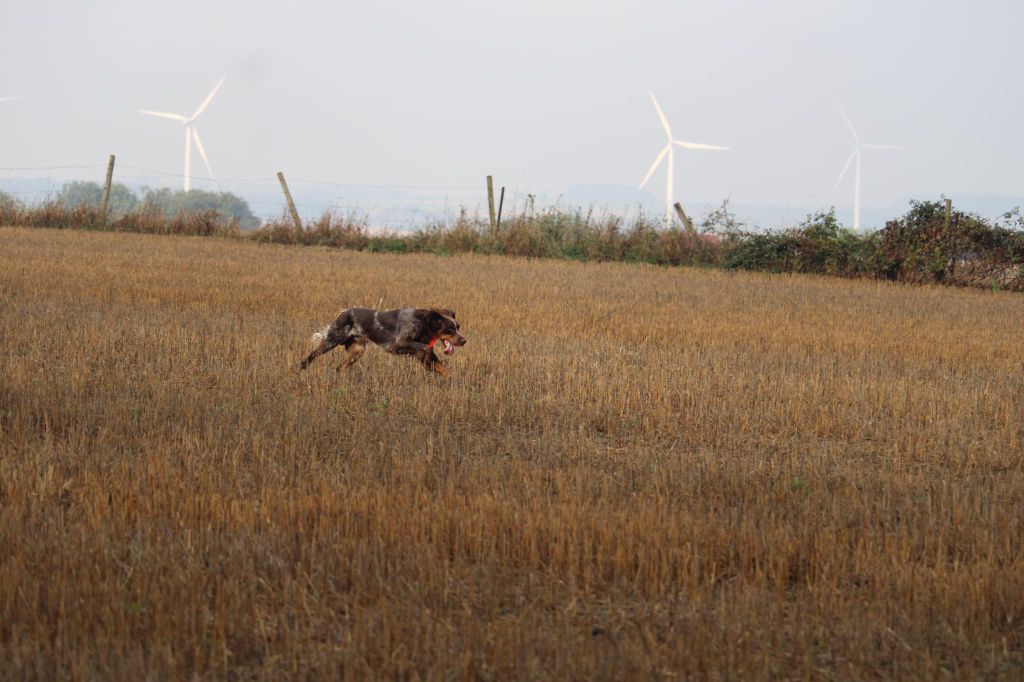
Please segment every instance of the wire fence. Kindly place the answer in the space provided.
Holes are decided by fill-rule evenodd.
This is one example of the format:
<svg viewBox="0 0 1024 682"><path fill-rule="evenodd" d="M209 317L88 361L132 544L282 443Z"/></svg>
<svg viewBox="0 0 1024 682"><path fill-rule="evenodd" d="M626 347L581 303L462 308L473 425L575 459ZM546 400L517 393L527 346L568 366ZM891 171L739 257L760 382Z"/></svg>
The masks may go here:
<svg viewBox="0 0 1024 682"><path fill-rule="evenodd" d="M300 216L306 221L327 212L351 215L367 221L370 225L395 229L410 229L455 220L463 213L479 217L488 215L487 189L483 176L479 185L362 183L339 180L288 177L287 181ZM0 167L0 191L29 204L41 203L57 197L66 182L88 181L103 184L107 162L92 163L62 163L46 166L20 166ZM215 192L229 192L243 198L260 220L284 216L287 205L276 176L229 178L191 175L192 188ZM182 173L119 162L115 165L113 183L127 186L138 193L161 188L179 189L185 177ZM563 200L563 192L556 190L528 191L519 187L507 187L504 196L504 210L508 213L529 204L536 208L559 205ZM625 215L631 212L630 206L602 206L603 211Z"/></svg>

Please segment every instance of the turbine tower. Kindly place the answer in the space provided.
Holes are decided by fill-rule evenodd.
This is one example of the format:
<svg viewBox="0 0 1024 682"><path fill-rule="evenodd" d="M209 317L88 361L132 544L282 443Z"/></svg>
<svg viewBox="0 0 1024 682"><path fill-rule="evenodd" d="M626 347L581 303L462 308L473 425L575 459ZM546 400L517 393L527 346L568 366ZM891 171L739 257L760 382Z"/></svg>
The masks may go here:
<svg viewBox="0 0 1024 682"><path fill-rule="evenodd" d="M850 131L855 143L855 147L848 158L832 190L837 189L851 164L855 162L854 201L854 230L860 230L861 188L861 153L863 149L890 150L907 149L902 145L889 145L861 143L858 134L842 106L837 102L838 107L843 118Z"/></svg>
<svg viewBox="0 0 1024 682"><path fill-rule="evenodd" d="M195 124L196 119L204 112L221 86L227 76L223 76L189 118L179 114L147 110L139 110L139 113L170 119L182 123L185 127L184 177L183 188L187 193L191 188L191 148L193 141L211 177L214 174L210 165L197 128Z"/></svg>
<svg viewBox="0 0 1024 682"><path fill-rule="evenodd" d="M639 186L641 190L667 154L668 158L666 188L666 209L665 214L666 224L671 224L672 220L673 202L674 156L673 144L685 149L712 150L728 150L728 147L681 141L674 139L670 126L653 93L649 91L654 106L667 136L667 144L660 152Z"/></svg>

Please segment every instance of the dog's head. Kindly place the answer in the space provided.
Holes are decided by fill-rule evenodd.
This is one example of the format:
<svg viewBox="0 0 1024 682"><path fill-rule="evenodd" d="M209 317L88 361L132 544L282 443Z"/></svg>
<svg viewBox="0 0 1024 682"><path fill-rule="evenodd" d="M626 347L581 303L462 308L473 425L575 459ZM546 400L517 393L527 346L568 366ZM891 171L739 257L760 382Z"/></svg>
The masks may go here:
<svg viewBox="0 0 1024 682"><path fill-rule="evenodd" d="M440 342L444 353L449 355L455 352L455 346L461 346L466 343L466 339L461 333L456 319L455 312L449 309L435 308L430 310L427 321L429 330L433 338Z"/></svg>

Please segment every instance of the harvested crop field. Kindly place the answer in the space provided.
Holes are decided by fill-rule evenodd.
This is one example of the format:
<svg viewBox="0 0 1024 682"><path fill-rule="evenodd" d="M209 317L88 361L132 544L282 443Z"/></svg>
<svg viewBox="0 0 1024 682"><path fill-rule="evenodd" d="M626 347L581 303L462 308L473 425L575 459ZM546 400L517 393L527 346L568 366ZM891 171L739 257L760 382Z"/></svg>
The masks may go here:
<svg viewBox="0 0 1024 682"><path fill-rule="evenodd" d="M1006 678L1024 676L1024 297L1018 294L816 278L472 256L387 255L253 244L233 240L1 228L0 250L0 678L151 679L349 678L458 679ZM385 306L453 307L470 342L449 361L450 382L372 347L353 369L338 375L339 350L298 373L311 334L351 305Z"/></svg>

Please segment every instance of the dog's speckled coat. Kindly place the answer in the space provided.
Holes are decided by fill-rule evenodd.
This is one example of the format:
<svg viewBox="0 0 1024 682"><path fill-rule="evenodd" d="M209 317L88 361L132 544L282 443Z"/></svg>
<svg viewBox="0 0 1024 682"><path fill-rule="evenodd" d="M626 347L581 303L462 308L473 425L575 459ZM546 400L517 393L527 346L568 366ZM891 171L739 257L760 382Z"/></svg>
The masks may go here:
<svg viewBox="0 0 1024 682"><path fill-rule="evenodd" d="M346 352L338 370L347 368L356 362L365 350L367 343L371 341L390 353L417 357L426 368L447 376L447 371L434 352L432 343L441 341L447 355L454 352L454 347L464 345L466 340L459 330L454 311L447 309L428 309L406 308L384 311L379 311L369 308L352 308L342 312L336 320L322 332L313 336L320 344L298 366L305 370L314 359L340 345L345 346Z"/></svg>

